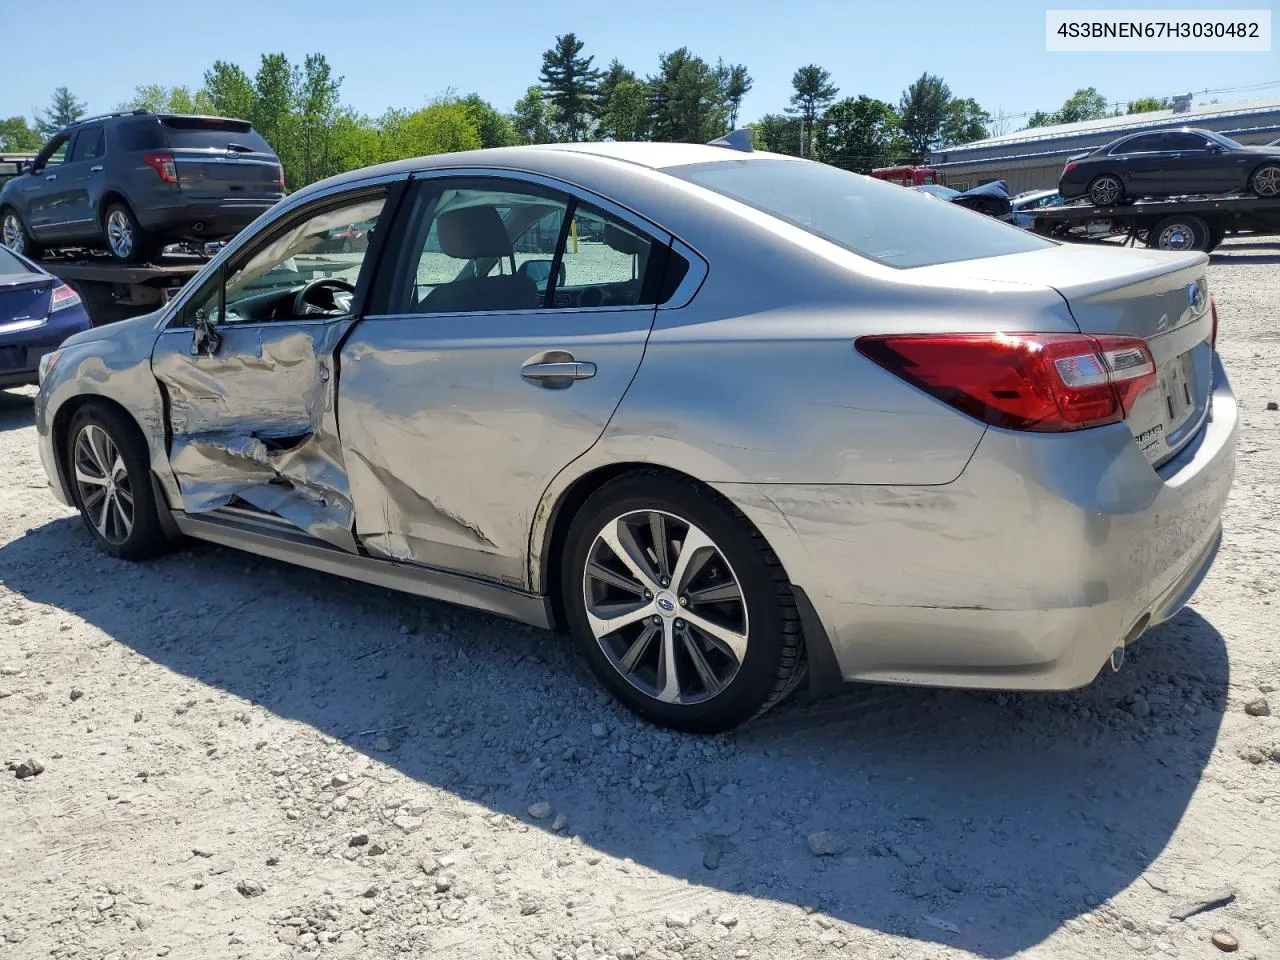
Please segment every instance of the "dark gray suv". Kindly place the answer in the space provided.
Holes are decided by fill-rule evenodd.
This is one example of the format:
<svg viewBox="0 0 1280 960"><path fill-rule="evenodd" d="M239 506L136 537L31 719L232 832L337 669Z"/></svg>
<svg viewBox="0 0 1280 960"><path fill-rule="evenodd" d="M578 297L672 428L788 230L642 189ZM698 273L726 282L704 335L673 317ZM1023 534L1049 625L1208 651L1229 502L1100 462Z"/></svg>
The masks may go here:
<svg viewBox="0 0 1280 960"><path fill-rule="evenodd" d="M69 125L50 140L23 173L0 187L0 240L10 249L38 258L46 247L102 247L122 262L144 262L168 242L226 240L283 197L283 168L271 148L247 121L227 118L157 114L136 111L86 119Z"/></svg>

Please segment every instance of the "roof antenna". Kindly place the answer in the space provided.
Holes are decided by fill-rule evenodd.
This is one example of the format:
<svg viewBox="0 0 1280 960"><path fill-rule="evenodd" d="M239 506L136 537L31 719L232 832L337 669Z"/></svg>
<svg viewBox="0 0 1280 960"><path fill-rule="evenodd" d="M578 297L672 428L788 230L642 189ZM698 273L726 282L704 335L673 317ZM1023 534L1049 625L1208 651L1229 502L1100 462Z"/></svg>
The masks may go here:
<svg viewBox="0 0 1280 960"><path fill-rule="evenodd" d="M753 129L748 126L737 129L722 137L709 141L708 145L727 148L741 152L753 152Z"/></svg>

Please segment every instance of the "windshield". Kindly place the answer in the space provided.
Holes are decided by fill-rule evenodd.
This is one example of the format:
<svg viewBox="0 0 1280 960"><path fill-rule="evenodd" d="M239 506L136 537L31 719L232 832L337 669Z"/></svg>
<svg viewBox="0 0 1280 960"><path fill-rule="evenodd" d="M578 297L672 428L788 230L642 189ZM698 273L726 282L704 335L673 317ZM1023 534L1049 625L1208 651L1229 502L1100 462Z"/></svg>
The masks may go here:
<svg viewBox="0 0 1280 960"><path fill-rule="evenodd" d="M664 168L664 172L744 203L878 263L897 268L909 268L1039 250L1053 246L1051 242L995 220L914 191L812 161L762 158L695 164Z"/></svg>
<svg viewBox="0 0 1280 960"><path fill-rule="evenodd" d="M1231 149L1244 149L1244 145L1224 135L1214 132L1210 132L1209 135L1216 140Z"/></svg>

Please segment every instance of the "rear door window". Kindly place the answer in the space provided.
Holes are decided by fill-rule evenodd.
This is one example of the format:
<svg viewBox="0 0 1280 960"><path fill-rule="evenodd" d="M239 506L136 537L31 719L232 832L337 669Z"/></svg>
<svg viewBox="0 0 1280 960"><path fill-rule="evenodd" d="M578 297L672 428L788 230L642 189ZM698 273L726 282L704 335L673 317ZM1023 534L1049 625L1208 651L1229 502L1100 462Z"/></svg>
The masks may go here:
<svg viewBox="0 0 1280 960"><path fill-rule="evenodd" d="M1118 154L1124 154L1159 151L1167 148L1162 145L1160 134L1151 134L1137 137L1124 142L1111 152Z"/></svg>
<svg viewBox="0 0 1280 960"><path fill-rule="evenodd" d="M102 126L96 126L81 129L76 138L69 162L73 163L97 159L103 155L104 132Z"/></svg>
<svg viewBox="0 0 1280 960"><path fill-rule="evenodd" d="M703 163L664 168L664 172L736 200L883 265L901 269L1033 251L1054 246L1049 240L916 191L812 161L777 159L754 159Z"/></svg>

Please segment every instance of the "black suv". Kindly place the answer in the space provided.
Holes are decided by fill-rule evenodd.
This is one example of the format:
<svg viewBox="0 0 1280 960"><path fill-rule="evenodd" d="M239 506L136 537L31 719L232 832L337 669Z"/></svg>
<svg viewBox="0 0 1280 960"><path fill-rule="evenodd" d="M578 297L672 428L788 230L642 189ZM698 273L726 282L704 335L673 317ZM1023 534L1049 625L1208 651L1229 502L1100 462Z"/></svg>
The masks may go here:
<svg viewBox="0 0 1280 960"><path fill-rule="evenodd" d="M45 247L105 247L118 261L144 262L168 242L223 240L234 235L283 196L283 167L265 140L244 120L203 116L159 115L142 110L81 120L64 128L46 144L24 172L0 187L0 240L10 249L38 258Z"/></svg>

